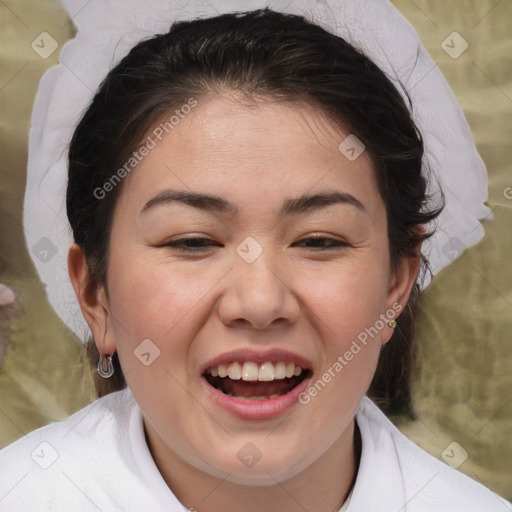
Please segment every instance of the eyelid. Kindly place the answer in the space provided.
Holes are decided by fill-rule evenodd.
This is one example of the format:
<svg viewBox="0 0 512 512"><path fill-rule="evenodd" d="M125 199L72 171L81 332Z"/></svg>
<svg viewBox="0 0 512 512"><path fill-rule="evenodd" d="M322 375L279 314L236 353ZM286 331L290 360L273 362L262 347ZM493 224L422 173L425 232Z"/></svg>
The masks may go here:
<svg viewBox="0 0 512 512"><path fill-rule="evenodd" d="M163 243L158 245L157 247L170 247L174 248L179 251L187 252L199 252L208 248L215 245L218 246L223 245L210 238L203 236L199 236L188 236L179 238L175 240L169 240ZM187 247L179 244L184 244L189 241L200 241L204 243L204 245L196 247Z"/></svg>
<svg viewBox="0 0 512 512"><path fill-rule="evenodd" d="M331 245L327 247L311 247L308 249L315 250L321 250L338 249L344 247L352 247L352 244L343 239L336 238L332 236L326 235L310 235L294 243L294 245L305 242L311 240L324 240L328 241Z"/></svg>
<svg viewBox="0 0 512 512"><path fill-rule="evenodd" d="M346 240L342 237L338 235L334 235L327 233L311 233L306 235L301 239L299 241L307 240L312 239L327 239L337 241L341 243L342 242L346 242Z"/></svg>

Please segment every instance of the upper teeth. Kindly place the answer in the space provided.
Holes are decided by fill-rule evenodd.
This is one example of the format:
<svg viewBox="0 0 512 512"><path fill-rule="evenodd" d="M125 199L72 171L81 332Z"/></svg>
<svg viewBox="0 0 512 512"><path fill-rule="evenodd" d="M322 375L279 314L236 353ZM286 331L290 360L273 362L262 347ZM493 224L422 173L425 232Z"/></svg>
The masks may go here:
<svg viewBox="0 0 512 512"><path fill-rule="evenodd" d="M221 364L217 366L211 367L206 371L214 377L228 377L233 380L256 381L272 381L275 379L280 379L289 378L293 376L299 376L302 372L302 368L292 363L279 362L273 363L269 361L260 365L254 362L234 362L228 365Z"/></svg>

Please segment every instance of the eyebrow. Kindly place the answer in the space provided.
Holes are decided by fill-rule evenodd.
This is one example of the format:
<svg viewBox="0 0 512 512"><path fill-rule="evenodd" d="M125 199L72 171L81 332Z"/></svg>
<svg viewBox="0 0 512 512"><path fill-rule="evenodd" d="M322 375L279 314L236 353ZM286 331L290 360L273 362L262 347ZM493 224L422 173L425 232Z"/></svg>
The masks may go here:
<svg viewBox="0 0 512 512"><path fill-rule="evenodd" d="M210 212L228 215L235 215L239 212L237 206L223 198L218 196L186 191L181 191L168 189L159 193L147 202L142 209L140 213L144 213L158 206L170 204L178 202L184 204ZM350 194L343 192L329 190L312 195L305 194L297 198L292 198L285 200L280 212L281 217L300 214L337 204L346 204L351 205L363 212L368 213L363 204L356 198Z"/></svg>

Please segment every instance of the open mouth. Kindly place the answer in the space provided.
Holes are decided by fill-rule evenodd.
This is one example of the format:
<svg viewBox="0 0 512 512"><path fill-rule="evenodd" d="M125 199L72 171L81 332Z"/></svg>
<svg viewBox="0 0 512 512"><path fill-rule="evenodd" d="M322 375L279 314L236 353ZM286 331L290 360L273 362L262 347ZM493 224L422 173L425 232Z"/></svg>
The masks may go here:
<svg viewBox="0 0 512 512"><path fill-rule="evenodd" d="M311 370L303 368L293 363L277 362L266 362L262 364L247 362L234 362L224 365L217 365L206 369L203 375L208 384L228 396L243 400L266 400L280 397L288 393L311 375Z"/></svg>

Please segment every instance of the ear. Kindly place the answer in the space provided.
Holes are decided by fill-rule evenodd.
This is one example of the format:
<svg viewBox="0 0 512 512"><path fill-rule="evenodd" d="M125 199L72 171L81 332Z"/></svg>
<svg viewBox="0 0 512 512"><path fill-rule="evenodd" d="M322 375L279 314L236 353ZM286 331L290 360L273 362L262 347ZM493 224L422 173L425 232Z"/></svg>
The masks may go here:
<svg viewBox="0 0 512 512"><path fill-rule="evenodd" d="M70 247L68 254L68 270L71 282L78 300L83 315L92 332L97 348L101 354L111 354L115 352L116 346L112 323L106 291L104 286L99 284L92 280L86 260L82 250L75 242Z"/></svg>
<svg viewBox="0 0 512 512"><path fill-rule="evenodd" d="M401 258L395 271L390 274L387 300L386 303L387 311L392 310L396 311L395 319L398 317L405 307L417 278L421 261L421 242L419 242L415 252L415 256L405 257ZM386 343L391 337L394 330L390 327L386 326L381 337L381 342Z"/></svg>

